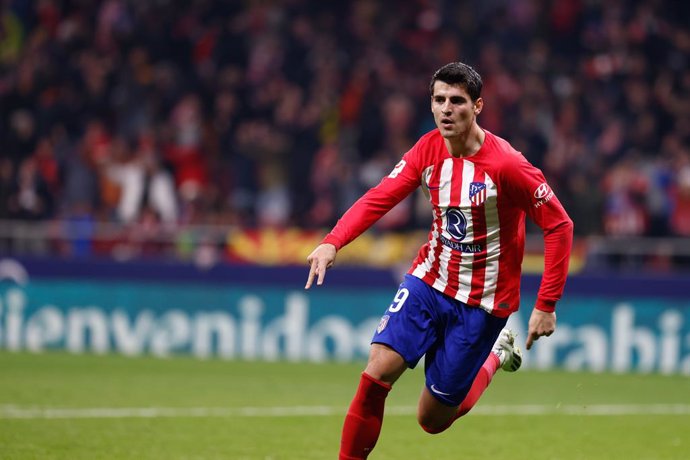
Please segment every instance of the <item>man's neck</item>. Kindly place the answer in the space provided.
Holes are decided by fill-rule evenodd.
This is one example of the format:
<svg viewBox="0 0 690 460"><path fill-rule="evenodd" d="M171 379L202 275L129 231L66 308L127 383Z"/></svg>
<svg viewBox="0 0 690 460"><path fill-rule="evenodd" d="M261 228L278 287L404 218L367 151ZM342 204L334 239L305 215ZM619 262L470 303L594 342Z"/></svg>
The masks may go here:
<svg viewBox="0 0 690 460"><path fill-rule="evenodd" d="M454 157L463 158L472 156L478 152L483 144L485 139L485 133L476 123L465 134L457 137L444 139L447 148L450 154Z"/></svg>

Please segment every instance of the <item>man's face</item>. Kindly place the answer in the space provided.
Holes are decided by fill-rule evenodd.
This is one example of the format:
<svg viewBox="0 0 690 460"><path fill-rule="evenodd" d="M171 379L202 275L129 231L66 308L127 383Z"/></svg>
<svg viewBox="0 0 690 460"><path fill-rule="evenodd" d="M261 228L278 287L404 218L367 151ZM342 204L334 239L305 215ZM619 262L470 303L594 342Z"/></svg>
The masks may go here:
<svg viewBox="0 0 690 460"><path fill-rule="evenodd" d="M456 84L452 85L441 81L434 82L434 90L431 99L431 108L436 125L440 131L442 136L447 139L457 137L466 134L472 126L477 116L480 112L483 106L483 100L480 98L473 102L464 87Z"/></svg>

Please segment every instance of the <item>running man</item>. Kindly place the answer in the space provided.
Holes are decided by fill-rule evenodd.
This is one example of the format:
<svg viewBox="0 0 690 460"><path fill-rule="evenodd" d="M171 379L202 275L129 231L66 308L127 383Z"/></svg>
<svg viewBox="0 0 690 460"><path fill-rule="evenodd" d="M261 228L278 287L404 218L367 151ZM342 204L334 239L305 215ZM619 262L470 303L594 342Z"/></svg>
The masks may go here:
<svg viewBox="0 0 690 460"><path fill-rule="evenodd" d="M305 289L323 283L326 271L334 263L337 251L355 239L398 203L421 186L433 209L433 219L427 242L422 246L373 336L368 362L346 416L341 439L340 460L365 459L373 449L380 434L386 397L397 379L425 355L425 386L419 399L417 419L422 428L429 433L441 433L474 406L499 368L513 372L521 366L522 356L513 333L505 327L508 316L519 308L521 267L524 250L526 214L543 230L545 253L544 271L536 303L529 318L526 348L530 349L535 340L553 333L556 326L555 306L562 294L566 279L574 225L539 169L532 165L506 141L480 127L476 120L483 108L481 76L465 63L454 62L444 66L433 74L430 86L432 111L437 128L421 137L380 184L366 192L342 217L322 242L307 258L310 269Z"/></svg>

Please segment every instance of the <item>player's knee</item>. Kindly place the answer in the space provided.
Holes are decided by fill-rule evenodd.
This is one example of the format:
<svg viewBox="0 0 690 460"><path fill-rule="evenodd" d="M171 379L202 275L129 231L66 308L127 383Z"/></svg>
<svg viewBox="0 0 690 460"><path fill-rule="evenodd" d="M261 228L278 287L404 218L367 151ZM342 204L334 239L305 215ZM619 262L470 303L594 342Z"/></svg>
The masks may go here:
<svg viewBox="0 0 690 460"><path fill-rule="evenodd" d="M371 350L370 357L364 372L373 378L391 385L398 379L407 368L407 365L401 356L393 350L383 345L377 344L373 344Z"/></svg>
<svg viewBox="0 0 690 460"><path fill-rule="evenodd" d="M426 433L434 435L435 434L439 434L443 432L447 429L449 425L448 424L440 426L430 426L420 423L421 428L422 428Z"/></svg>
<svg viewBox="0 0 690 460"><path fill-rule="evenodd" d="M365 373L374 379L392 385L396 381L399 376L399 374L395 372L390 372L385 369L378 368L370 366L368 366L364 369L364 373Z"/></svg>
<svg viewBox="0 0 690 460"><path fill-rule="evenodd" d="M438 434L446 430L452 423L453 419L447 420L441 420L434 418L418 414L417 421L420 426L426 433L431 434Z"/></svg>

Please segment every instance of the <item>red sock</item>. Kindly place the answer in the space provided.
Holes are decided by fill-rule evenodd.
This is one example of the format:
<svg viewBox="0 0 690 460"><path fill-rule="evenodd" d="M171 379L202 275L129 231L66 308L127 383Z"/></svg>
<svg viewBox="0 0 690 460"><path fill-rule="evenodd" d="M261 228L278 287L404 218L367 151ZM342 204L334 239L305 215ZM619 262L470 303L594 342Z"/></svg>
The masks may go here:
<svg viewBox="0 0 690 460"><path fill-rule="evenodd" d="M345 460L366 459L378 440L383 420L385 400L390 390L391 386L374 378L363 372L358 389L351 403L345 419L341 441L339 460Z"/></svg>
<svg viewBox="0 0 690 460"><path fill-rule="evenodd" d="M493 377L497 371L500 364L499 358L494 353L490 353L489 356L475 378L469 392L459 407L455 419L463 416L469 412L479 399L490 383Z"/></svg>

